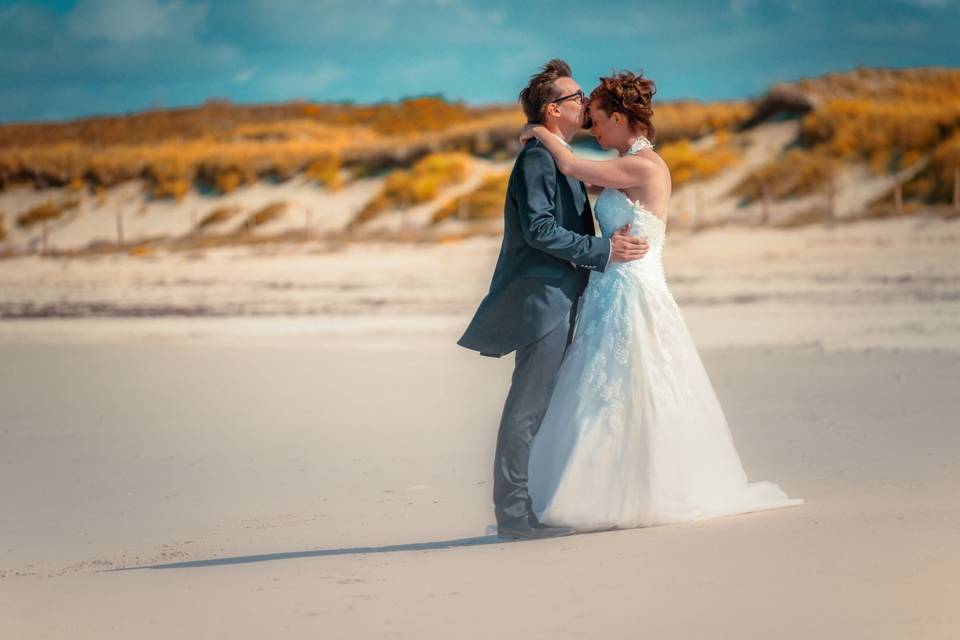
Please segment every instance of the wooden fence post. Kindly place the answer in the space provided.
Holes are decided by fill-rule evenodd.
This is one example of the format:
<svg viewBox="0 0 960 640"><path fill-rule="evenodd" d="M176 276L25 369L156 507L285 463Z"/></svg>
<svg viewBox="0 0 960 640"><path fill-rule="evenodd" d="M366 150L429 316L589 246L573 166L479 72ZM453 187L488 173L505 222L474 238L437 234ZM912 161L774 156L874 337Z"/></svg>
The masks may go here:
<svg viewBox="0 0 960 640"><path fill-rule="evenodd" d="M120 248L124 245L123 222L122 213L122 209L118 208L116 211L116 219L117 243Z"/></svg>
<svg viewBox="0 0 960 640"><path fill-rule="evenodd" d="M701 226L703 222L702 201L700 188L694 185L693 190L693 228L697 229Z"/></svg>
<svg viewBox="0 0 960 640"><path fill-rule="evenodd" d="M903 215L903 209L902 182L898 174L894 179L894 199L895 211L897 215Z"/></svg>
<svg viewBox="0 0 960 640"><path fill-rule="evenodd" d="M954 168L954 179L953 202L953 208L956 213L960 213L960 164Z"/></svg>
<svg viewBox="0 0 960 640"><path fill-rule="evenodd" d="M827 182L827 216L829 221L834 221L836 217L835 205L836 187L834 174L832 170L828 173Z"/></svg>
<svg viewBox="0 0 960 640"><path fill-rule="evenodd" d="M762 199L761 208L761 217L760 224L765 225L769 223L770 219L770 192L768 184L766 180L761 181L761 195Z"/></svg>

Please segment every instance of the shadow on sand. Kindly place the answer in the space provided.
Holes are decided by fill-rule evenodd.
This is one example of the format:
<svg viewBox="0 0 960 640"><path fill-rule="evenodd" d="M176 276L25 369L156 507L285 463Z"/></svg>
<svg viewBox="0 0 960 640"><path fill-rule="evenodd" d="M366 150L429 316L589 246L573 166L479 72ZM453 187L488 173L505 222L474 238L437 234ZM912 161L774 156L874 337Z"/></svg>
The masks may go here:
<svg viewBox="0 0 960 640"><path fill-rule="evenodd" d="M495 534L486 536L455 539L440 541L391 545L376 547L355 547L298 551L229 557L130 567L105 570L104 572L124 571L146 569L172 569L193 568L250 563L299 558L407 551L431 550L505 543L512 541L499 538Z"/></svg>

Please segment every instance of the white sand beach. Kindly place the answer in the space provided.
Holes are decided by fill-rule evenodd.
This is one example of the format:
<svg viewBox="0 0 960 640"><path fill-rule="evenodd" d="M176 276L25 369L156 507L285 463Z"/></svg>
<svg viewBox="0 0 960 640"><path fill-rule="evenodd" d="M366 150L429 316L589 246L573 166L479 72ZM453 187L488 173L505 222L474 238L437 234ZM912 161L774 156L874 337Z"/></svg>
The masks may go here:
<svg viewBox="0 0 960 640"><path fill-rule="evenodd" d="M774 480L803 506L681 524L504 544L491 535L490 464L513 358L487 359L454 344L488 283L499 240L484 237L443 245L374 244L257 246L192 253L62 259L26 257L3 260L0 276L0 638L258 638L274 636L340 638L878 638L960 638L960 401L960 221L914 217L792 229L725 228L668 235L667 276L719 395L750 480Z"/></svg>

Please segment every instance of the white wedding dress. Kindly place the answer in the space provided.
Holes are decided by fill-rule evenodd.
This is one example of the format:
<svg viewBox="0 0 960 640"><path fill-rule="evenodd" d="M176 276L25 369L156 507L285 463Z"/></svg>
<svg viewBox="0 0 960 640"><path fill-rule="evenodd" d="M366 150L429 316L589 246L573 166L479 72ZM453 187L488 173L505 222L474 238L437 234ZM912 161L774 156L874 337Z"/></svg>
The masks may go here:
<svg viewBox="0 0 960 640"><path fill-rule="evenodd" d="M649 251L641 260L610 264L604 272L592 272L578 309L574 336L560 368L551 401L531 447L527 482L534 512L542 523L589 531L657 525L797 505L804 500L788 498L774 482L748 482L719 401L665 278L662 260L665 237L665 222L617 189L606 188L596 202L596 215L604 237L631 221L631 233L648 237ZM652 146L646 138L640 138L627 153Z"/></svg>

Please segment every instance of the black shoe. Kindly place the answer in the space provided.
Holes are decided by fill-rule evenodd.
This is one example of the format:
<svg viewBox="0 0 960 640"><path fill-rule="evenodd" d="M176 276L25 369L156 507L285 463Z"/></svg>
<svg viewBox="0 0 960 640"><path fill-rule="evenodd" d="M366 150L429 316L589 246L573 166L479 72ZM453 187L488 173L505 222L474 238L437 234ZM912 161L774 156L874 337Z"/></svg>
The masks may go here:
<svg viewBox="0 0 960 640"><path fill-rule="evenodd" d="M570 527L561 527L549 526L538 522L538 526L531 526L521 527L507 525L503 526L498 526L498 537L511 540L524 539L540 539L566 536L575 534L576 530Z"/></svg>

